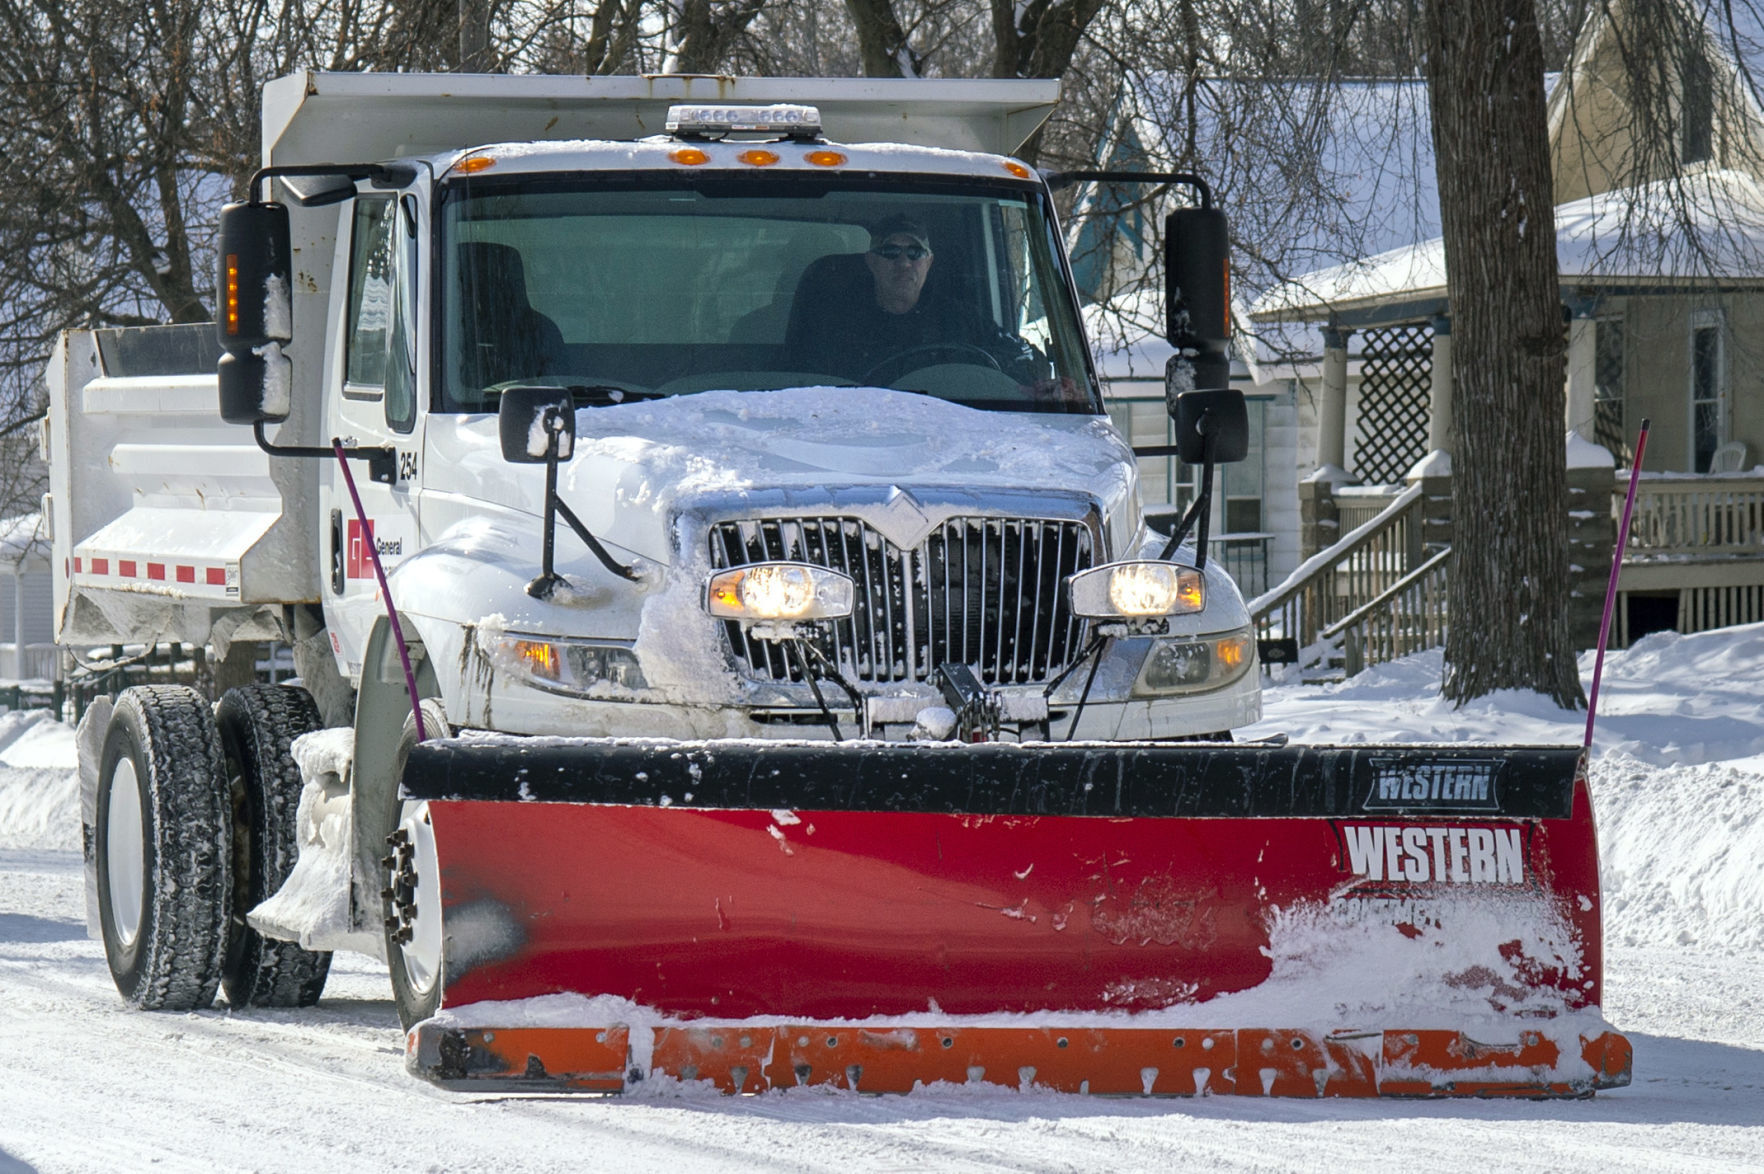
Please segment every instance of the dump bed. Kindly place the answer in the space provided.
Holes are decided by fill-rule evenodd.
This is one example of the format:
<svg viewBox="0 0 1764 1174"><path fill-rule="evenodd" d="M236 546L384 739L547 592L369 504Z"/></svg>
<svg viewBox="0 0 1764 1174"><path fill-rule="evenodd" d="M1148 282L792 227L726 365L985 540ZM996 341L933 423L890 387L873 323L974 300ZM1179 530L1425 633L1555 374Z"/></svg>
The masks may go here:
<svg viewBox="0 0 1764 1174"><path fill-rule="evenodd" d="M224 425L217 412L215 328L199 325L66 332L59 341L47 371L50 399L47 438L59 640L63 642L122 643L169 641L207 643L219 621L224 639L274 636L275 628L256 616L261 606L317 600L316 469L310 461L273 461L257 447L249 430Z"/></svg>

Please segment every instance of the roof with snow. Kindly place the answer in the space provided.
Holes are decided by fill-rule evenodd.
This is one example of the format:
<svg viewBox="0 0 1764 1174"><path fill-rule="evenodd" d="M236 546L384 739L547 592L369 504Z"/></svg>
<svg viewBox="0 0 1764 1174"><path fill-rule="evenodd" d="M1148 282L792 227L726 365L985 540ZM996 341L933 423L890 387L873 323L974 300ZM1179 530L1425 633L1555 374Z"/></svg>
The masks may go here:
<svg viewBox="0 0 1764 1174"><path fill-rule="evenodd" d="M0 568L7 569L40 570L48 568L51 549L51 542L41 513L34 513L0 520Z"/></svg>
<svg viewBox="0 0 1764 1174"><path fill-rule="evenodd" d="M1676 289L1707 281L1764 286L1764 189L1749 173L1717 170L1591 196L1554 209L1561 283L1610 289ZM1334 317L1349 326L1408 320L1444 312L1447 284L1443 239L1437 238L1308 274L1267 291L1250 308L1256 321L1314 321Z"/></svg>
<svg viewBox="0 0 1764 1174"><path fill-rule="evenodd" d="M1242 322L1247 302L1297 275L1427 239L1440 231L1426 88L1418 79L1352 80L1331 84L1299 79L1251 80L1206 79L1195 90L1194 150L1189 156L1187 107L1178 77L1160 73L1143 76L1122 92L1121 112L1100 155L1104 166L1122 169L1175 166L1192 157L1233 222L1233 285ZM1142 259L1141 272L1155 284L1162 267L1150 256L1157 233L1153 221L1175 198L1144 208L1148 184L1088 185L1075 202L1069 239L1075 271L1087 299L1107 301L1107 308L1089 314L1105 374L1127 367L1136 375L1159 348L1134 332L1161 333L1161 290L1110 271L1120 263L1119 244ZM1321 351L1313 330L1300 324L1259 324L1239 338L1239 355L1250 366Z"/></svg>

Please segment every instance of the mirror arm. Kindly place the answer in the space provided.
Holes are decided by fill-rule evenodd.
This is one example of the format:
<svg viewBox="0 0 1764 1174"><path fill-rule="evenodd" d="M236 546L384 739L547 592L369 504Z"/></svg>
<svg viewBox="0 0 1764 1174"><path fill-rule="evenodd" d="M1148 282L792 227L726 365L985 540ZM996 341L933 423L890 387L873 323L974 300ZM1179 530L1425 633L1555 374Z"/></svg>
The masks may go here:
<svg viewBox="0 0 1764 1174"><path fill-rule="evenodd" d="M549 508L562 516L571 528L608 571L630 582L641 582L641 577L634 567L619 563L594 536L554 491L550 496ZM553 527L548 524L548 531Z"/></svg>
<svg viewBox="0 0 1764 1174"><path fill-rule="evenodd" d="M253 203L266 202L268 181L275 178L336 177L357 181L364 179L373 181L377 186L406 187L417 175L416 165L318 163L314 164L272 166L259 169L251 177L247 189ZM339 193L322 193L309 200L295 199L303 206L319 206L352 198L355 192L345 189Z"/></svg>
<svg viewBox="0 0 1764 1174"><path fill-rule="evenodd" d="M557 493L557 474L559 462L559 438L563 431L552 411L548 410L545 415L549 437L546 459L545 513L543 525L541 574L527 585L528 594L537 599L548 600L557 588L567 581L554 570L555 531L557 516L561 514L573 531L609 572L631 582L641 582L641 577L634 567L619 563L593 535Z"/></svg>
<svg viewBox="0 0 1764 1174"><path fill-rule="evenodd" d="M1052 191L1059 191L1077 182L1093 180L1123 182L1146 182L1166 184L1185 184L1195 188L1200 198L1200 208L1208 209L1212 208L1212 192L1205 179L1195 173L1151 171L1094 169L1095 170L1043 171L1042 177Z"/></svg>
<svg viewBox="0 0 1764 1174"><path fill-rule="evenodd" d="M341 453L344 457L367 460L371 481L387 484L396 484L397 478L396 450L390 447L343 447ZM338 454L333 448L310 446L285 446L272 443L265 434L266 421L259 420L252 426L256 442L263 451L272 456L295 458L317 458L334 459Z"/></svg>

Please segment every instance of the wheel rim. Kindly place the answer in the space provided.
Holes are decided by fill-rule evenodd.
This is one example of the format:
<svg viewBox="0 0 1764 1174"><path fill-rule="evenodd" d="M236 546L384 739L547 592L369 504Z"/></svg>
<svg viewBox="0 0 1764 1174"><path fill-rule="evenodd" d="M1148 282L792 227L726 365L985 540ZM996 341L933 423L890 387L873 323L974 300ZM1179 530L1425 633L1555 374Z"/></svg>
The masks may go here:
<svg viewBox="0 0 1764 1174"><path fill-rule="evenodd" d="M440 975L442 956L441 904L438 876L438 860L427 803L405 805L400 831L408 838L415 875L414 898L415 911L409 918L410 936L400 947L405 973L413 992L425 996L434 989Z"/></svg>
<svg viewBox="0 0 1764 1174"><path fill-rule="evenodd" d="M110 777L106 829L106 866L109 894L109 918L113 934L124 949L132 948L139 934L142 916L145 872L145 847L139 786L133 760L123 756Z"/></svg>

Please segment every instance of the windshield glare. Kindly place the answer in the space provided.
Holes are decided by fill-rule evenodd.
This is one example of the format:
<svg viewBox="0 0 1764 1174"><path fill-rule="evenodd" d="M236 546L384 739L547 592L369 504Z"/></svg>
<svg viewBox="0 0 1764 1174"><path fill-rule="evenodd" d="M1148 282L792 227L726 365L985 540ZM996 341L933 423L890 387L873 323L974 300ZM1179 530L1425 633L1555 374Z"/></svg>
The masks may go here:
<svg viewBox="0 0 1764 1174"><path fill-rule="evenodd" d="M1036 192L1028 189L945 183L911 191L777 182L664 187L614 186L599 176L566 184L525 181L517 188L467 180L443 190L439 410L465 412L493 411L501 388L519 384L570 387L580 402L615 402L708 390L867 385L915 391L985 409L1092 413L1097 410L1080 334L1048 220Z"/></svg>

